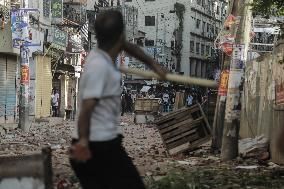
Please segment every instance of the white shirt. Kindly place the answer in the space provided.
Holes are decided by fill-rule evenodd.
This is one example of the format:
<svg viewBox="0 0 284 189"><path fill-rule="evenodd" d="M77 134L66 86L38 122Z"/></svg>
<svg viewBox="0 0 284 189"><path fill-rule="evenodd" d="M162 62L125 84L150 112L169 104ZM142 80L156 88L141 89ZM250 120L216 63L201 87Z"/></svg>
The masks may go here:
<svg viewBox="0 0 284 189"><path fill-rule="evenodd" d="M59 95L60 94L56 93L51 95L52 103L53 106L58 106L59 105L58 100L59 102Z"/></svg>
<svg viewBox="0 0 284 189"><path fill-rule="evenodd" d="M163 95L163 101L166 103L168 103L169 99L169 95L166 93L164 94Z"/></svg>
<svg viewBox="0 0 284 189"><path fill-rule="evenodd" d="M190 95L188 95L187 99L187 103L189 106L193 104L193 97Z"/></svg>
<svg viewBox="0 0 284 189"><path fill-rule="evenodd" d="M79 89L79 95L78 110L77 119L80 112L82 101L88 99L99 99L92 113L90 123L90 141L108 141L116 138L119 133L117 125L118 125L118 119L120 114L121 100L121 88L120 84L121 76L120 72L117 70L112 62L112 60L108 54L101 50L97 49L98 50L93 51L88 55L82 76L80 80ZM74 138L78 139L78 120L74 132Z"/></svg>

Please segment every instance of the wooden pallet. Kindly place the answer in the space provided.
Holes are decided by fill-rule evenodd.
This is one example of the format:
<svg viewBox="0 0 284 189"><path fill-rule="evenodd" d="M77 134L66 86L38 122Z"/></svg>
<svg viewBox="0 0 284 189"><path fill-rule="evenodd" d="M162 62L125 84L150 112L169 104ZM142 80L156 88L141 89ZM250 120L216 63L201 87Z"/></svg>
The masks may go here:
<svg viewBox="0 0 284 189"><path fill-rule="evenodd" d="M188 150L193 149L206 142L210 140L211 136L211 130L207 119L200 105L197 104L189 108L183 108L156 119L155 122L162 138L165 146L168 151L170 155L176 154Z"/></svg>
<svg viewBox="0 0 284 189"><path fill-rule="evenodd" d="M156 98L152 99L145 99L139 98L137 99L136 99L134 108L135 110L135 112L158 112L159 110L159 108L160 106L158 102L160 100Z"/></svg>

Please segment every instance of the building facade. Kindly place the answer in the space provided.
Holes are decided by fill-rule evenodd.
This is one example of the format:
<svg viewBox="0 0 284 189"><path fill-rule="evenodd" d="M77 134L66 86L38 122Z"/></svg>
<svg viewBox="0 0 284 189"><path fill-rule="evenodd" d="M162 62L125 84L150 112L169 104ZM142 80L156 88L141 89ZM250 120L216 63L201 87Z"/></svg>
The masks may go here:
<svg viewBox="0 0 284 189"><path fill-rule="evenodd" d="M175 72L181 72L187 75L199 77L206 77L209 61L215 54L215 50L213 47L213 43L218 33L222 27L222 24L226 16L227 5L226 1L200 0L192 0L188 1L184 0L125 0L125 4L137 7L139 12L138 17L138 28L146 33L145 46L155 51L154 58L159 59L160 55L164 56L167 48L172 48L171 54L175 57L170 59L176 61L174 67L176 68ZM161 63L166 64L165 59Z"/></svg>

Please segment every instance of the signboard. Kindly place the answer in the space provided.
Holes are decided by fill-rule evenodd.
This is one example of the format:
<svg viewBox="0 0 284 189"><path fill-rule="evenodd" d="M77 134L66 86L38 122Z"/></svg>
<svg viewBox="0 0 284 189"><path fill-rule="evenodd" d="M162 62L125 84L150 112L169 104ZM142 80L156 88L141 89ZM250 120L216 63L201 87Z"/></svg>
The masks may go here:
<svg viewBox="0 0 284 189"><path fill-rule="evenodd" d="M244 58L245 54L245 45L240 44L236 44L234 45L233 45L232 62L231 66L231 70L239 70L244 68L245 66L245 56Z"/></svg>
<svg viewBox="0 0 284 189"><path fill-rule="evenodd" d="M51 0L43 0L43 15L44 17L48 17L49 18L50 17L51 5Z"/></svg>
<svg viewBox="0 0 284 189"><path fill-rule="evenodd" d="M224 28L223 29L220 33L218 38L215 40L219 41L218 48L222 50L224 52L229 56L232 54L232 46L235 42L236 34L239 24L240 20L240 17L236 17L232 15L229 15L224 24Z"/></svg>
<svg viewBox="0 0 284 189"><path fill-rule="evenodd" d="M66 51L67 51L71 53L80 53L84 51L84 49L82 45L81 35L69 35L68 38L68 43Z"/></svg>
<svg viewBox="0 0 284 189"><path fill-rule="evenodd" d="M147 49L146 49L148 54L150 54L153 58L156 54L156 56L160 54L161 54L162 50L162 48L160 47L147 47Z"/></svg>
<svg viewBox="0 0 284 189"><path fill-rule="evenodd" d="M24 42L31 42L29 38L28 28L29 18L28 12L24 11L16 10L15 11L11 11L11 21L12 39L12 43L14 48L16 47L20 47L20 45Z"/></svg>
<svg viewBox="0 0 284 189"><path fill-rule="evenodd" d="M21 84L26 85L30 84L29 83L29 67L27 65L23 65L22 67L21 65L21 77L22 75L21 80Z"/></svg>
<svg viewBox="0 0 284 189"><path fill-rule="evenodd" d="M21 47L21 52L20 50L21 56L21 78L20 83L23 85L28 85L29 83L30 74L29 73L29 49L26 47Z"/></svg>
<svg viewBox="0 0 284 189"><path fill-rule="evenodd" d="M220 81L218 93L218 95L223 96L227 96L228 87L229 75L229 70L224 70L223 72L222 70Z"/></svg>
<svg viewBox="0 0 284 189"><path fill-rule="evenodd" d="M63 18L63 1L61 0L51 0L51 10L53 22L61 22Z"/></svg>
<svg viewBox="0 0 284 189"><path fill-rule="evenodd" d="M67 42L68 36L67 32L61 30L57 28L54 28L53 33L53 40L52 42L57 45L65 47L67 46Z"/></svg>
<svg viewBox="0 0 284 189"><path fill-rule="evenodd" d="M276 105L284 105L284 82L281 82L277 81L275 87L275 95Z"/></svg>

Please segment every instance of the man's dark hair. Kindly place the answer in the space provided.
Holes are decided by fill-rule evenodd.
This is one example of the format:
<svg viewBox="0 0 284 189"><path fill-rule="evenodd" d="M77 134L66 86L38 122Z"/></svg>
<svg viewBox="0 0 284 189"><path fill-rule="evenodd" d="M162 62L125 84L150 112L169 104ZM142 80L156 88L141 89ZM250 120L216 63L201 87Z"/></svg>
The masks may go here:
<svg viewBox="0 0 284 189"><path fill-rule="evenodd" d="M114 10L106 10L108 11L104 11L97 16L95 24L95 32L99 47L109 48L117 42L119 38L124 32L124 28L123 17L121 13L121 12Z"/></svg>

